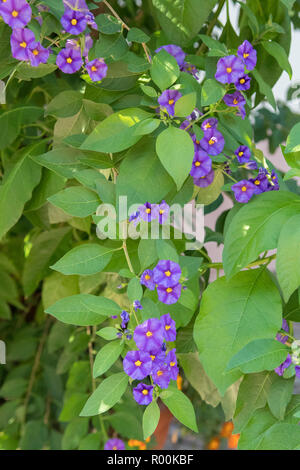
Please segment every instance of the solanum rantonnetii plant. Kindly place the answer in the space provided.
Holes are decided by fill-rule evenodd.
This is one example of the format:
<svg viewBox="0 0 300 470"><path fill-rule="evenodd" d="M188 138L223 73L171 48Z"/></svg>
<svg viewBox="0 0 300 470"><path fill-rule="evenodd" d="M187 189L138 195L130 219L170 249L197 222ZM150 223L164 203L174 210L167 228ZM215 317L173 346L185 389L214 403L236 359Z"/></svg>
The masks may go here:
<svg viewBox="0 0 300 470"><path fill-rule="evenodd" d="M8 0L0 4L1 65L0 73L6 98L1 110L0 263L0 337L7 342L7 365L0 368L1 425L0 448L124 449L134 442L143 449L145 440L153 444L162 402L182 424L197 434L200 425L199 404L191 388L210 406L221 404L226 421L233 420L241 449L295 449L300 447L300 399L293 391L295 376L300 375L300 346L293 332L293 322L300 321L299 293L300 279L300 197L291 178L300 174L300 150L299 123L293 126L281 150L291 170L284 176L255 145L252 126L256 108L264 99L277 111L272 89L283 71L293 75L288 58L293 0L234 2L240 11L238 32L231 26L229 2L188 0L153 0L140 7L131 2L123 8L113 1L86 2L82 0L44 1ZM204 206L204 214L214 212L222 202L224 192L233 200L233 208L218 218L215 232L207 230L202 244L198 233L189 234L183 209L192 201ZM222 264L208 257L206 242L224 243ZM223 26L218 17L226 3L227 21ZM219 274L214 282L208 282L211 269ZM269 266L276 259L276 274Z"/></svg>

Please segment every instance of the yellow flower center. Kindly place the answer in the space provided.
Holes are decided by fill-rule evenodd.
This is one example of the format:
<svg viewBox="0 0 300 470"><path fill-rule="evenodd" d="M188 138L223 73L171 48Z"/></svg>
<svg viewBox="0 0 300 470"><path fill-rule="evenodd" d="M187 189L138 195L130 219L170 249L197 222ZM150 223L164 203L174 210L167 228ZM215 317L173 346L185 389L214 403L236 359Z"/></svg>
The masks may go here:
<svg viewBox="0 0 300 470"><path fill-rule="evenodd" d="M254 184L256 185L260 185L260 181L259 180L255 180Z"/></svg>
<svg viewBox="0 0 300 470"><path fill-rule="evenodd" d="M73 26L77 25L77 20L76 19L72 19L71 22L71 23Z"/></svg>
<svg viewBox="0 0 300 470"><path fill-rule="evenodd" d="M228 72L226 73L231 73L232 72L232 68L228 67L227 67L226 71Z"/></svg>
<svg viewBox="0 0 300 470"><path fill-rule="evenodd" d="M147 280L151 279L150 278L150 277L147 273L145 276L146 281Z"/></svg>
<svg viewBox="0 0 300 470"><path fill-rule="evenodd" d="M13 17L17 17L19 14L19 12L15 10L13 10L11 14L12 14Z"/></svg>
<svg viewBox="0 0 300 470"><path fill-rule="evenodd" d="M175 366L175 362L170 362L170 366L173 367Z"/></svg>
<svg viewBox="0 0 300 470"><path fill-rule="evenodd" d="M168 331L171 327L170 325L166 325L165 327L166 328L164 329Z"/></svg>
<svg viewBox="0 0 300 470"><path fill-rule="evenodd" d="M233 100L233 104L236 104L234 105L238 104L238 100L236 98Z"/></svg>
<svg viewBox="0 0 300 470"><path fill-rule="evenodd" d="M96 72L97 71L97 67L94 66L94 64L91 68L92 73L93 72Z"/></svg>
<svg viewBox="0 0 300 470"><path fill-rule="evenodd" d="M168 101L169 105L173 105L174 104L174 100L172 99L171 99Z"/></svg>
<svg viewBox="0 0 300 470"><path fill-rule="evenodd" d="M171 275L171 273L168 269L166 272L165 270L165 275L168 277L172 276Z"/></svg>
<svg viewBox="0 0 300 470"><path fill-rule="evenodd" d="M163 375L163 371L160 370L157 372L157 376L162 376Z"/></svg>
<svg viewBox="0 0 300 470"><path fill-rule="evenodd" d="M153 362L156 356L154 355L150 355L150 356L152 360Z"/></svg>
<svg viewBox="0 0 300 470"><path fill-rule="evenodd" d="M147 212L148 214L151 213L151 209L149 208L147 208L146 210L146 214Z"/></svg>
<svg viewBox="0 0 300 470"><path fill-rule="evenodd" d="M174 290L170 287L168 287L166 290L167 293L170 293Z"/></svg>
<svg viewBox="0 0 300 470"><path fill-rule="evenodd" d="M148 390L146 389L145 388L142 392L143 395L148 395Z"/></svg>
<svg viewBox="0 0 300 470"><path fill-rule="evenodd" d="M147 331L146 334L147 337L151 337L152 336L152 332L151 331Z"/></svg>
<svg viewBox="0 0 300 470"><path fill-rule="evenodd" d="M196 140L196 144L199 145L200 143L200 141L198 140Z"/></svg>
<svg viewBox="0 0 300 470"><path fill-rule="evenodd" d="M24 41L20 43L20 47L25 48L27 47L27 43Z"/></svg>
<svg viewBox="0 0 300 470"><path fill-rule="evenodd" d="M112 450L113 449L114 450L118 450L117 447L118 446L113 446Z"/></svg>
<svg viewBox="0 0 300 470"><path fill-rule="evenodd" d="M240 157L243 156L244 152L240 151L238 154Z"/></svg>
<svg viewBox="0 0 300 470"><path fill-rule="evenodd" d="M247 191L247 187L245 186L244 186L240 189L244 192Z"/></svg>
<svg viewBox="0 0 300 470"><path fill-rule="evenodd" d="M165 212L162 208L159 212L161 215Z"/></svg>
<svg viewBox="0 0 300 470"><path fill-rule="evenodd" d="M138 359L135 363L135 366L140 367L142 364L143 363L139 360Z"/></svg>
<svg viewBox="0 0 300 470"><path fill-rule="evenodd" d="M249 53L244 53L243 56L245 58L247 58L249 55Z"/></svg>
<svg viewBox="0 0 300 470"><path fill-rule="evenodd" d="M215 140L214 139L210 139L208 143L210 144L208 145L212 145L215 144Z"/></svg>
<svg viewBox="0 0 300 470"><path fill-rule="evenodd" d="M72 58L68 57L70 58L67 58L66 62L70 64L73 62Z"/></svg>
<svg viewBox="0 0 300 470"><path fill-rule="evenodd" d="M196 168L197 166L198 168L201 164L201 162L197 161L195 163Z"/></svg>
<svg viewBox="0 0 300 470"><path fill-rule="evenodd" d="M204 125L205 129L211 128L211 125L208 123Z"/></svg>
<svg viewBox="0 0 300 470"><path fill-rule="evenodd" d="M36 49L35 50L34 48L33 53L36 57L39 53L40 52Z"/></svg>
<svg viewBox="0 0 300 470"><path fill-rule="evenodd" d="M240 81L241 84L244 84L245 83L245 79L243 78L241 78Z"/></svg>

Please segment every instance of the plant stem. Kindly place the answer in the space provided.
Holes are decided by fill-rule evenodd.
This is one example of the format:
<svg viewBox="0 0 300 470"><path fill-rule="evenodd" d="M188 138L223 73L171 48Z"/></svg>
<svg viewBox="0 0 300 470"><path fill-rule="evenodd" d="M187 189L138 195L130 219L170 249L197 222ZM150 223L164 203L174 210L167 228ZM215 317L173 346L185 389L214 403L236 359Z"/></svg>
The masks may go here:
<svg viewBox="0 0 300 470"><path fill-rule="evenodd" d="M270 256L269 257L257 259L257 260L247 265L245 268L250 268L265 264L268 265L272 260L276 258L276 254L274 254ZM202 266L202 268L206 268L215 269L220 270L218 269L223 269L223 263L207 263Z"/></svg>
<svg viewBox="0 0 300 470"><path fill-rule="evenodd" d="M127 247L126 240L123 240L123 246L122 246L125 256L129 269L133 274L135 274L131 261L129 255Z"/></svg>
<svg viewBox="0 0 300 470"><path fill-rule="evenodd" d="M208 36L210 35L214 27L217 22L219 16L224 5L226 0L221 0L215 14L213 18L209 24L207 29L206 34ZM207 46L206 46L203 42L196 53L196 55L201 55L205 50Z"/></svg>

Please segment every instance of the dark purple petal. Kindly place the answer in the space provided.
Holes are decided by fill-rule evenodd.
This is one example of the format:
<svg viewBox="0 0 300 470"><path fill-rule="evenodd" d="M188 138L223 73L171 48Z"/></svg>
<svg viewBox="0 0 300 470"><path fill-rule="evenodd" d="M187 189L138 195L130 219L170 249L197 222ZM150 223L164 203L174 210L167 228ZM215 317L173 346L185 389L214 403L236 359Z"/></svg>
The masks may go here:
<svg viewBox="0 0 300 470"><path fill-rule="evenodd" d="M26 28L19 28L13 30L10 40L12 55L16 60L25 61L29 60L29 47L35 42L35 38L34 33L30 30Z"/></svg>
<svg viewBox="0 0 300 470"><path fill-rule="evenodd" d="M245 40L238 48L237 55L241 58L247 69L248 70L250 71L254 69L256 65L257 59L257 53L249 41Z"/></svg>
<svg viewBox="0 0 300 470"><path fill-rule="evenodd" d="M214 178L214 170L211 170L208 174L199 178L193 178L193 181L196 186L201 187L206 187L210 185L213 182Z"/></svg>
<svg viewBox="0 0 300 470"><path fill-rule="evenodd" d="M247 180L242 180L237 183L234 184L231 188L234 192L235 197L238 202L243 203L247 203L255 193L255 187L253 183Z"/></svg>
<svg viewBox="0 0 300 470"><path fill-rule="evenodd" d="M75 49L71 48L66 48L62 50L61 50L57 57L56 62L57 65L63 72L68 74L72 74L76 72L80 69L83 64L83 62L81 56L80 50Z"/></svg>
<svg viewBox="0 0 300 470"><path fill-rule="evenodd" d="M163 332L163 327L161 321L155 318L151 318L138 325L135 329L133 338L137 346L140 350L148 352L152 351L153 352L161 350L161 346L163 342L164 338Z"/></svg>
<svg viewBox="0 0 300 470"><path fill-rule="evenodd" d="M235 152L235 154L237 157L238 162L242 164L243 163L245 163L249 161L251 157L251 153L250 149L246 146L244 145L240 145Z"/></svg>
<svg viewBox="0 0 300 470"><path fill-rule="evenodd" d="M180 297L182 287L180 283L172 287L167 287L157 286L158 299L163 303L170 305L176 303Z"/></svg>
<svg viewBox="0 0 300 470"><path fill-rule="evenodd" d="M206 176L212 169L212 161L208 154L203 150L202 149L200 150L195 152L192 167L190 171L191 176L194 178L199 178L203 176Z"/></svg>
<svg viewBox="0 0 300 470"><path fill-rule="evenodd" d="M215 156L221 153L223 150L225 143L224 137L223 136L220 131L219 131L215 128L211 128L204 132L204 137L201 139L200 144L203 149L210 155Z"/></svg>
<svg viewBox="0 0 300 470"><path fill-rule="evenodd" d="M157 264L153 271L154 275L153 274L153 279L156 284L161 287L170 287L175 286L179 282L182 272L180 266L176 263L170 260L160 260Z"/></svg>
<svg viewBox="0 0 300 470"><path fill-rule="evenodd" d="M160 317L164 330L164 336L166 340L172 342L176 340L176 324L175 322L171 317L169 313L164 315Z"/></svg>
<svg viewBox="0 0 300 470"><path fill-rule="evenodd" d="M235 83L244 73L244 63L240 58L233 55L220 58L217 64L217 70L215 76L216 80L224 84L229 83Z"/></svg>
<svg viewBox="0 0 300 470"><path fill-rule="evenodd" d="M8 0L4 2L1 0L0 7L0 14L2 17L4 22L8 24L12 29L20 28L24 28L31 20L32 12L30 5L24 0Z"/></svg>
<svg viewBox="0 0 300 470"><path fill-rule="evenodd" d="M155 283L153 279L153 271L149 269L148 269L143 272L143 273L140 280L140 283L145 286L150 290L154 290L155 288Z"/></svg>
<svg viewBox="0 0 300 470"><path fill-rule="evenodd" d="M137 387L133 388L133 395L136 402L141 405L147 405L151 403L153 398L153 386L140 383Z"/></svg>
<svg viewBox="0 0 300 470"><path fill-rule="evenodd" d="M141 351L129 351L126 355L123 361L123 368L125 372L129 376L134 379L141 380L150 374L152 367L152 361L150 356L148 353Z"/></svg>
<svg viewBox="0 0 300 470"><path fill-rule="evenodd" d="M103 59L95 59L91 61L86 63L86 67L89 75L92 81L101 81L102 79L106 77L108 67Z"/></svg>

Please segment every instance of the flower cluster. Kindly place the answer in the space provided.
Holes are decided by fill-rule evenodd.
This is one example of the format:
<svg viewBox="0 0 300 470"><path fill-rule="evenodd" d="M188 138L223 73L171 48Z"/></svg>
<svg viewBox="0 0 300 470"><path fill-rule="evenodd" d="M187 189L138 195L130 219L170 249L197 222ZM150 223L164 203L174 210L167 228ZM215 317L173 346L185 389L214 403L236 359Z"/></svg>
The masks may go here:
<svg viewBox="0 0 300 470"><path fill-rule="evenodd" d="M157 53L163 49L175 58L180 69L180 71L186 72L194 76L194 78L198 80L199 78L199 70L193 65L185 61L186 53L182 50L180 46L169 44L170 45L165 45L160 47L155 50L155 53Z"/></svg>
<svg viewBox="0 0 300 470"><path fill-rule="evenodd" d="M296 340L291 344L291 348L292 356L289 352L284 362L277 367L275 371L279 376L283 376L286 369L293 364L295 368L295 373L298 378L300 378L300 340ZM284 344L288 341L288 336L281 332L276 335L276 339ZM289 326L286 320L283 318L282 326L282 330L287 333L289 333Z"/></svg>
<svg viewBox="0 0 300 470"><path fill-rule="evenodd" d="M271 174L264 168L259 168L258 175L254 178L250 178L247 180L242 180L234 184L231 188L234 192L235 197L237 201L242 203L246 203L250 200L252 196L256 194L260 194L264 192L275 190L279 190L278 177L274 170L272 170Z"/></svg>
<svg viewBox="0 0 300 470"><path fill-rule="evenodd" d="M135 328L133 338L138 349L127 353L123 361L123 367L126 374L130 376L133 380L142 380L149 376L151 384L139 383L133 390L134 399L141 405L147 405L153 401L153 394L159 392L159 388L163 389L167 389L171 380L177 380L178 372L176 353L176 349L172 349L168 350L166 342L173 342L176 338L176 324L169 314L165 314L160 319L154 318L150 318Z"/></svg>
<svg viewBox="0 0 300 470"><path fill-rule="evenodd" d="M32 9L26 0L3 0L0 4L0 14L4 22L8 24L13 30L10 39L12 55L16 60L28 62L34 67L47 63L50 55L54 51L49 47L45 48L41 43L35 40L34 34L30 29L26 27L31 20L32 16ZM89 76L92 81L101 81L107 74L107 66L102 58L97 58L88 62L88 53L94 42L87 33L84 38L85 46L82 54L80 42L76 39L69 39L66 41L65 48L61 49L56 58L56 66L65 73L71 74L80 70L83 65L82 55L85 59L86 70ZM71 0L69 1L64 1L65 9L61 22L64 31L72 35L77 36L85 31L88 26L97 29L94 17L87 7L85 0ZM40 24L42 23L42 17L37 17Z"/></svg>
<svg viewBox="0 0 300 470"><path fill-rule="evenodd" d="M160 260L157 264L153 270L148 269L143 272L140 280L141 284L145 286L151 290L157 289L158 299L162 302L169 305L177 302L180 297L182 288L180 281L181 276L182 272L180 267L177 263L170 260Z"/></svg>
<svg viewBox="0 0 300 470"><path fill-rule="evenodd" d="M234 84L236 91L226 94L223 99L226 105L230 107L234 107L238 110L237 115L240 115L244 119L246 114L245 109L246 100L241 92L249 89L251 80L247 73L255 68L257 60L257 53L249 41L245 40L237 49L237 55L230 55L219 59L215 76L216 80L224 84Z"/></svg>
<svg viewBox="0 0 300 470"><path fill-rule="evenodd" d="M137 212L129 216L129 222L135 221L135 225L136 224L143 220L147 222L158 219L159 223L161 224L165 223L168 218L170 207L163 199L160 204L154 204L147 202L138 208Z"/></svg>

